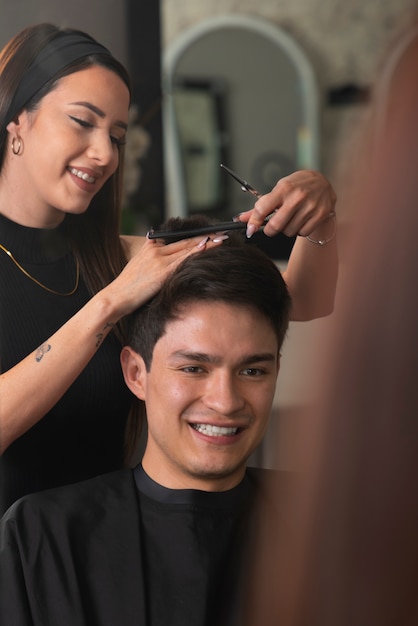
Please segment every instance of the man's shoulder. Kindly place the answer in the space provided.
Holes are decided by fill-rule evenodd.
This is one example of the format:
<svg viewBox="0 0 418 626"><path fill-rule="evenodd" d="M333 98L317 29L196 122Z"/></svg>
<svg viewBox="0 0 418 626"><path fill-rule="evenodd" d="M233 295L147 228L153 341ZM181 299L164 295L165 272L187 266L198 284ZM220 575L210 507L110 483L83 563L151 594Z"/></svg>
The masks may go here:
<svg viewBox="0 0 418 626"><path fill-rule="evenodd" d="M135 493L133 486L132 469L123 469L71 484L53 488L24 496L15 502L2 517L3 521L16 520L35 517L43 518L48 517L55 520L70 515L82 517L87 511L91 515L106 510L124 500L131 491Z"/></svg>

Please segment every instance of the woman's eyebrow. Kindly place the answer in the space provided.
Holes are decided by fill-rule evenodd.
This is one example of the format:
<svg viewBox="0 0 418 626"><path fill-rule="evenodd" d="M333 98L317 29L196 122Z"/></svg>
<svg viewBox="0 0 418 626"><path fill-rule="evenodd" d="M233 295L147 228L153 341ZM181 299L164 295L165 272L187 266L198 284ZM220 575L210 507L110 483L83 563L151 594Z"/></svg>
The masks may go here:
<svg viewBox="0 0 418 626"><path fill-rule="evenodd" d="M101 109L91 103L87 101L78 101L74 102L69 103L73 105L83 106L87 108L103 119L107 116L106 115ZM118 121L114 123L116 124L115 125L127 130L128 127L126 123L122 121Z"/></svg>

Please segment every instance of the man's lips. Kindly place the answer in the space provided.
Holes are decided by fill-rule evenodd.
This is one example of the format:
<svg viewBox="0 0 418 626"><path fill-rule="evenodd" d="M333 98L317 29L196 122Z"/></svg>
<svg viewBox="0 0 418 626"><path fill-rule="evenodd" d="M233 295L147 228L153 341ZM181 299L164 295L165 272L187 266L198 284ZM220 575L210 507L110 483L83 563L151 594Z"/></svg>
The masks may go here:
<svg viewBox="0 0 418 626"><path fill-rule="evenodd" d="M232 436L237 434L242 429L238 427L229 427L219 426L203 423L190 424L195 430L203 434L211 437L215 437Z"/></svg>

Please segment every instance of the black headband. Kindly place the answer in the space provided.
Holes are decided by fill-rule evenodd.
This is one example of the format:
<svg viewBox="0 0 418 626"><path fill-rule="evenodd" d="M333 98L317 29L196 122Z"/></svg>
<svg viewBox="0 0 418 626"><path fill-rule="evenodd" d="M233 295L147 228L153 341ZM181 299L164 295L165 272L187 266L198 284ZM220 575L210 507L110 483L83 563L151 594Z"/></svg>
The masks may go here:
<svg viewBox="0 0 418 626"><path fill-rule="evenodd" d="M112 56L108 49L96 42L87 35L72 33L60 32L52 41L48 43L25 72L19 86L14 95L9 111L7 123L13 120L29 101L53 76L76 60L98 53Z"/></svg>

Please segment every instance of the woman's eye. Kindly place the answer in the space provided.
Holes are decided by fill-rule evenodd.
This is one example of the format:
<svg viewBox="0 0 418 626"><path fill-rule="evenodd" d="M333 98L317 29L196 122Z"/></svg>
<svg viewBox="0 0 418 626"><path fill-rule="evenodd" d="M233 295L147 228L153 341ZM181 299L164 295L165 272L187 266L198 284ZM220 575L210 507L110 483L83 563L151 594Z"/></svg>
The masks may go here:
<svg viewBox="0 0 418 626"><path fill-rule="evenodd" d="M126 137L123 137L119 138L114 136L110 136L111 140L111 142L117 146L117 147L121 147L125 145L126 145Z"/></svg>
<svg viewBox="0 0 418 626"><path fill-rule="evenodd" d="M70 115L69 117L75 122L79 125L84 128L88 128L89 129L94 128L94 124L83 119L75 116ZM126 144L126 136L120 137L110 135L110 142L120 148Z"/></svg>
<svg viewBox="0 0 418 626"><path fill-rule="evenodd" d="M80 118L73 116L70 115L69 117L78 124L83 127L90 128L94 126L91 123L84 120Z"/></svg>

